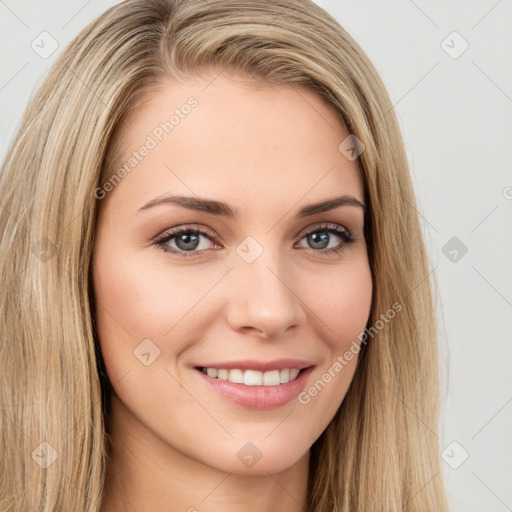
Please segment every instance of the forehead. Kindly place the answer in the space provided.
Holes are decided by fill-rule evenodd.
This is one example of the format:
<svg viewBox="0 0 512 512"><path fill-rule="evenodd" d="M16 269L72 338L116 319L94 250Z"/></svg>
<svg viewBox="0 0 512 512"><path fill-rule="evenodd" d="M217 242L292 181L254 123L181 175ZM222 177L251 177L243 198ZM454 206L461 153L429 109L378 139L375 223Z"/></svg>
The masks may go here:
<svg viewBox="0 0 512 512"><path fill-rule="evenodd" d="M110 195L138 196L142 201L156 192L176 191L220 198L235 191L243 203L266 193L274 197L291 195L297 200L307 192L313 200L315 194L333 193L333 188L359 195L363 201L361 179L356 163L347 159L339 150L339 145L349 134L334 109L320 96L301 85L272 85L250 82L237 76L222 73L218 76L197 77L187 82L168 81L144 93L124 120L116 134L114 172L124 167L126 176Z"/></svg>

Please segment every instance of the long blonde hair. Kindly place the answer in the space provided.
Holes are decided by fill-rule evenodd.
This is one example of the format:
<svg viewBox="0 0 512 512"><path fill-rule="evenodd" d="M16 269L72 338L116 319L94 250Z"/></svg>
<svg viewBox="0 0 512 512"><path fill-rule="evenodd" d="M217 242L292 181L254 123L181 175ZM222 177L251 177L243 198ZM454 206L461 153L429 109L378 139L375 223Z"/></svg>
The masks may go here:
<svg viewBox="0 0 512 512"><path fill-rule="evenodd" d="M115 129L142 92L167 80L201 74L204 69L231 70L261 83L305 85L331 103L349 132L366 145L357 162L363 178L368 209L366 234L374 287L373 303L368 325L373 327L394 302L402 306L400 313L376 332L361 351L356 373L346 397L331 423L311 448L308 506L310 512L445 512L447 507L438 451L438 369L436 331L428 263L402 138L388 93L369 58L345 30L321 8L309 0L127 0L112 7L83 30L61 54L28 107L0 174L0 289L0 369L2 380L0 396L0 511L98 512L102 498L107 462L106 436L109 390L94 324L94 292L89 278L97 208L95 189L107 180L112 170L105 160Z"/></svg>

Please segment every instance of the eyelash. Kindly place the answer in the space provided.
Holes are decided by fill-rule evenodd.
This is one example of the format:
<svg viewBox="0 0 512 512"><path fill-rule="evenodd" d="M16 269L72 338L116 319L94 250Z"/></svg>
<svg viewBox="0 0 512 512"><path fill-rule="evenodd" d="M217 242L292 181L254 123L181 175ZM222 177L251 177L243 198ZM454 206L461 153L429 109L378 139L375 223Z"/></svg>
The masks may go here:
<svg viewBox="0 0 512 512"><path fill-rule="evenodd" d="M167 253L170 253L185 258L190 257L194 257L207 250L193 251L187 251L171 248L166 244L179 235L202 235L208 238L213 242L217 242L218 238L212 231L200 227L184 226L166 232L155 239L154 244L157 248ZM347 229L331 224L321 224L304 232L299 239L299 241L310 234L318 232L328 232L336 235L343 241L336 247L321 250L309 249L322 255L329 255L339 253L345 249L345 245L355 243L356 239Z"/></svg>

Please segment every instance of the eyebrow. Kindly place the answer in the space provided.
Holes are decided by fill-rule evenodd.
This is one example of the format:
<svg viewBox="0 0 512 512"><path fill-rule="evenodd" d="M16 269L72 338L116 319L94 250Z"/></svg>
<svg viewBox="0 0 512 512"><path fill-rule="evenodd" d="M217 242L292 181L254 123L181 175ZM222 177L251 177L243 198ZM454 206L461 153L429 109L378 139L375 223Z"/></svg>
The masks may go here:
<svg viewBox="0 0 512 512"><path fill-rule="evenodd" d="M224 202L220 201L197 197L178 195L169 195L165 196L161 196L149 201L140 208L137 213L162 204L176 204L185 208L193 210L230 218L238 218L240 214L239 210L233 208ZM349 195L344 195L305 206L299 209L296 215L299 218L310 216L318 213L328 211L343 206L351 206L366 209L366 205L353 196Z"/></svg>

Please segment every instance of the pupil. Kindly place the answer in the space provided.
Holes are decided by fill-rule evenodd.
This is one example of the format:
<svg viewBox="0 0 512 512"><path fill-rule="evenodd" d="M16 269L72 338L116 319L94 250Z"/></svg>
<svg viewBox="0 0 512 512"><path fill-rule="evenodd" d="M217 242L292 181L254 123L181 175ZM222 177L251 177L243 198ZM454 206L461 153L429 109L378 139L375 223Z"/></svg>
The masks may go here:
<svg viewBox="0 0 512 512"><path fill-rule="evenodd" d="M324 231L325 232L318 232L308 235L309 241L311 243L312 243L313 248L322 249L327 247L329 242L329 235L328 233ZM319 244L320 246L316 245ZM321 233L320 235L318 234Z"/></svg>
<svg viewBox="0 0 512 512"><path fill-rule="evenodd" d="M197 247L198 243L198 236L194 234L182 234L181 236L176 239L176 243L181 250L189 250L194 249ZM184 244L180 243L184 241Z"/></svg>

